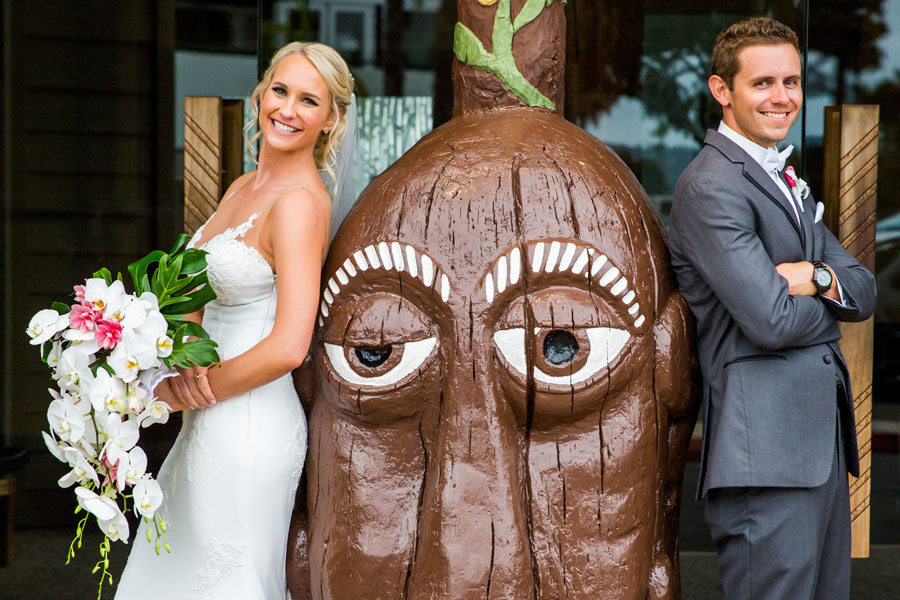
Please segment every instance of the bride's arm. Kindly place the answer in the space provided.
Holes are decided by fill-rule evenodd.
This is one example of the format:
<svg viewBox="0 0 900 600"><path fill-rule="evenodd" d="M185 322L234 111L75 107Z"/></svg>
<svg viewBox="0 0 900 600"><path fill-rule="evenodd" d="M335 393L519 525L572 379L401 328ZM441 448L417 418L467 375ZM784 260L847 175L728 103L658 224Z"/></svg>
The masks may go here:
<svg viewBox="0 0 900 600"><path fill-rule="evenodd" d="M206 379L216 398L222 400L262 386L290 372L302 363L308 351L313 331L318 302L321 271L321 256L327 240L327 216L321 202L307 190L297 190L287 194L275 202L260 230L260 244L272 253L278 275L278 298L273 329L269 335L244 353L208 370Z"/></svg>

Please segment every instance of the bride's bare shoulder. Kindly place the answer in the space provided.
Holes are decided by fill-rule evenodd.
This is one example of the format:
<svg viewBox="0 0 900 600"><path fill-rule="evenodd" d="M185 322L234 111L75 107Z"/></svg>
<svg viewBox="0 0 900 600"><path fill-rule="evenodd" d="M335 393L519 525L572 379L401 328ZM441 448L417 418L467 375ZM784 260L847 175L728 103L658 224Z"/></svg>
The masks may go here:
<svg viewBox="0 0 900 600"><path fill-rule="evenodd" d="M236 178L229 186L223 195L220 203L221 207L230 203L230 199L234 196L236 192L252 180L256 175L257 171L255 170L243 174Z"/></svg>

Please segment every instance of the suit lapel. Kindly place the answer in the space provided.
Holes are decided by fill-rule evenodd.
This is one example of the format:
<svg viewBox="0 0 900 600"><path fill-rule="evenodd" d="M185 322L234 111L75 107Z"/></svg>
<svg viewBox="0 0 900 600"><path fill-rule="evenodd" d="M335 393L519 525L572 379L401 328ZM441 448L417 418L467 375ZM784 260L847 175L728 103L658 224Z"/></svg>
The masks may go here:
<svg viewBox="0 0 900 600"><path fill-rule="evenodd" d="M810 261L813 259L815 250L813 246L814 239L813 230L813 222L815 211L815 206L811 211L809 206L801 200L798 206L798 211L800 206L804 206L804 211L799 212L800 219L803 237L804 256L805 260Z"/></svg>
<svg viewBox="0 0 900 600"><path fill-rule="evenodd" d="M798 222L792 206L777 185L755 160L736 144L717 131L709 130L704 142L716 148L731 161L743 165L743 176L758 189L781 210L797 233L806 255L809 251L806 240L811 238L806 235Z"/></svg>

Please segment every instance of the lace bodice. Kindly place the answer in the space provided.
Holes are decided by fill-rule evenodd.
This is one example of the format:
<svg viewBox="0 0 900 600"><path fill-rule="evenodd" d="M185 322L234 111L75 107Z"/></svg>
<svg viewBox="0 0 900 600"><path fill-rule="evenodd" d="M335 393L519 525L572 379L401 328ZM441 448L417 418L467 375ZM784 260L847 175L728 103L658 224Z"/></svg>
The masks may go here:
<svg viewBox="0 0 900 600"><path fill-rule="evenodd" d="M209 239L199 248L207 251L208 275L209 281L217 295L216 303L226 306L233 306L269 299L276 282L276 278L270 266L257 249L244 243L242 239L251 228L260 213L254 213L243 223L235 227L229 228ZM201 237L207 221L195 233L188 245L192 248Z"/></svg>

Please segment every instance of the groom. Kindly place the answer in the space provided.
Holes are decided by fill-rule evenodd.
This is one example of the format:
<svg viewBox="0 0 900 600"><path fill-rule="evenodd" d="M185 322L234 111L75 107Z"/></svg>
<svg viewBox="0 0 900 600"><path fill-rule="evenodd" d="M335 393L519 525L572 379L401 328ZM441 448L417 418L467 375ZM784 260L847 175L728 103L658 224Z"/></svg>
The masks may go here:
<svg viewBox="0 0 900 600"><path fill-rule="evenodd" d="M727 599L849 599L850 569L850 524L847 471L857 476L859 466L848 372L840 351L837 321L862 321L872 314L875 301L874 277L842 248L821 221L823 207L804 191L805 183L784 172L784 161L792 149L778 153L775 145L786 137L802 106L801 62L797 36L789 27L771 19L755 18L732 25L716 39L709 88L723 110L718 131L708 131L704 146L677 182L671 214L670 245L672 263L681 290L697 320L699 354L703 375L704 438L698 496L705 498L705 518L718 549L721 578Z"/></svg>

